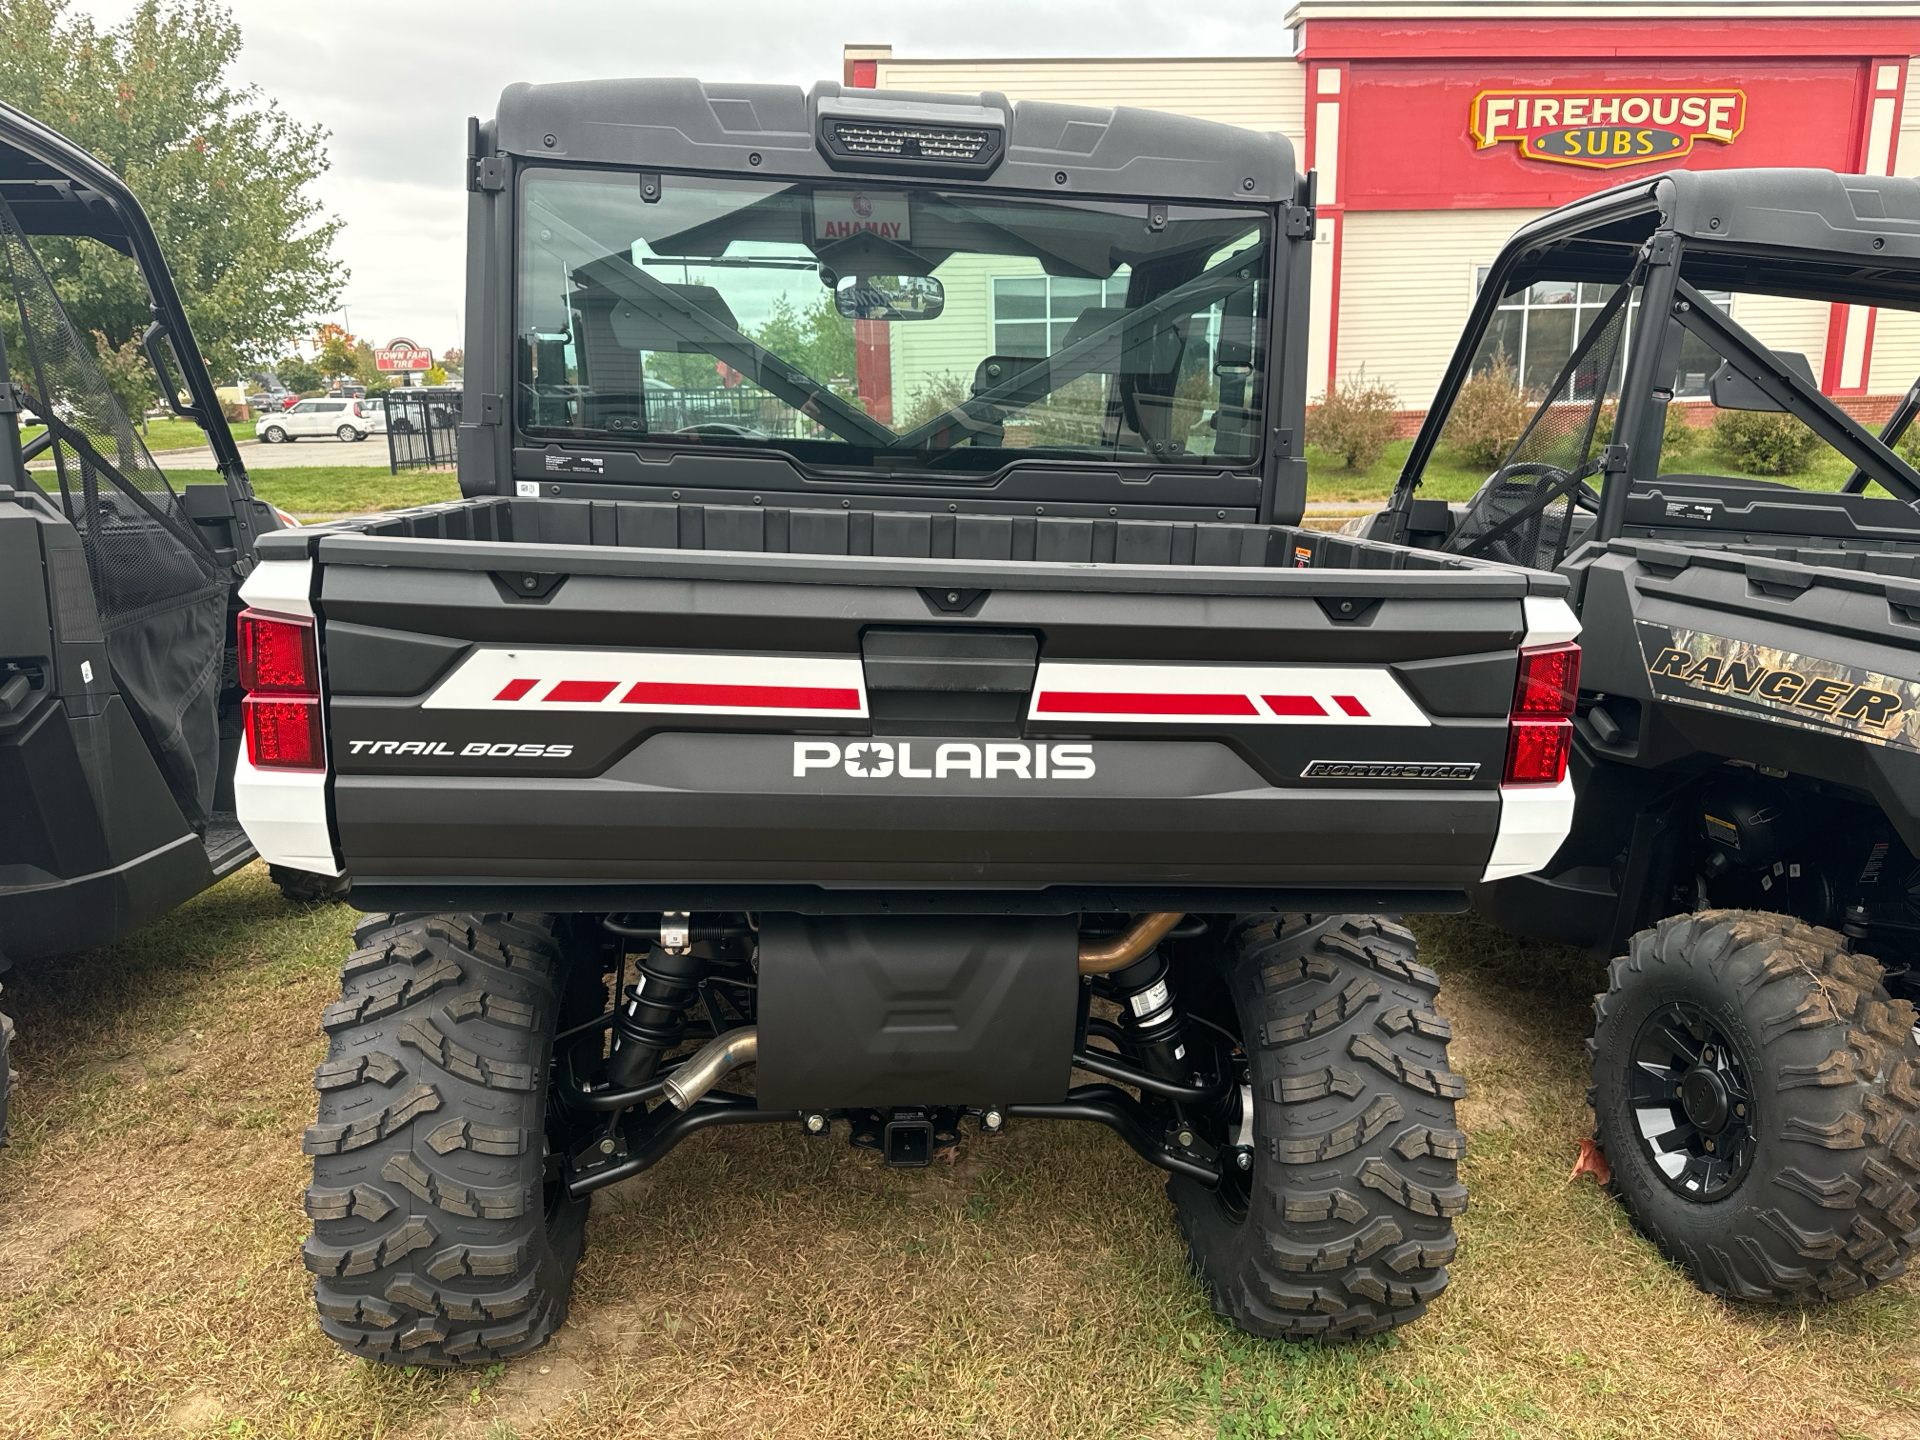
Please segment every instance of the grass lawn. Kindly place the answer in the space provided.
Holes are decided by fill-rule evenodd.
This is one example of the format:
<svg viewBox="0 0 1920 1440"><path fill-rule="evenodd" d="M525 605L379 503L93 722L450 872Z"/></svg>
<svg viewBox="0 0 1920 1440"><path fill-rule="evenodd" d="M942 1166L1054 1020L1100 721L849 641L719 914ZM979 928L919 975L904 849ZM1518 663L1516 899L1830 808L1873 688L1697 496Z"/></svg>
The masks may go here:
<svg viewBox="0 0 1920 1440"><path fill-rule="evenodd" d="M150 420L145 440L149 451L157 452L169 449L205 446L207 440L206 433L194 422L174 417ZM249 421L242 424L229 424L229 431L239 439L254 439L253 422ZM36 426L22 426L21 433L23 444L41 433L44 427Z"/></svg>
<svg viewBox="0 0 1920 1440"><path fill-rule="evenodd" d="M458 498L457 480L451 472L390 475L384 467L352 466L255 468L249 471L259 495L297 515L345 514L394 509ZM1411 439L1393 442L1372 469L1358 473L1339 466L1318 447L1308 447L1309 500L1353 503L1356 509L1383 502L1390 493L1412 444ZM1429 462L1420 493L1425 498L1464 500L1470 498L1490 473L1483 467L1467 465L1444 446ZM1805 490L1837 490L1851 472L1851 465L1824 447L1808 471L1784 479ZM1703 445L1665 467L1695 473L1732 476L1744 473L1729 459ZM217 481L214 472L167 471L176 485Z"/></svg>
<svg viewBox="0 0 1920 1440"><path fill-rule="evenodd" d="M341 515L405 508L460 498L456 476L451 472L403 472L397 475L380 466L298 466L275 468L248 468L256 495L298 516ZM218 472L167 470L168 478L177 489L188 484L219 483Z"/></svg>
<svg viewBox="0 0 1920 1440"><path fill-rule="evenodd" d="M1361 472L1346 469L1317 447L1307 447L1309 473L1308 496L1309 500L1360 503L1385 501L1395 484L1412 445L1411 439L1393 442L1371 469ZM1428 462L1419 493L1422 498L1462 501L1469 499L1491 472L1491 468L1466 464L1444 445ZM1823 445L1808 470L1797 475L1771 477L1808 490L1837 491L1853 471L1851 464ZM1747 474L1734 461L1708 447L1703 436L1701 445L1681 457L1667 456L1662 469L1685 473L1732 476Z"/></svg>
<svg viewBox="0 0 1920 1440"><path fill-rule="evenodd" d="M1160 1175L1095 1127L1020 1121L997 1143L968 1139L955 1163L897 1172L842 1141L808 1142L783 1127L717 1129L694 1137L649 1173L596 1196L572 1317L548 1347L504 1366L454 1374L386 1369L343 1356L317 1330L301 1261L302 1129L315 1112L309 1081L354 916L346 907L288 908L255 865L108 951L21 966L8 976L7 1007L20 1021L14 1146L0 1166L0 1437L446 1437L450 1440L613 1440L617 1437L986 1437L990 1440L1546 1437L1873 1437L1920 1435L1920 1281L1903 1278L1861 1300L1805 1311L1731 1306L1703 1295L1637 1237L1610 1196L1565 1177L1588 1118L1582 1048L1600 968L1573 952L1512 942L1463 918L1420 921L1425 958L1440 969L1469 1097L1461 1103L1471 1197L1451 1286L1426 1317L1394 1335L1335 1347L1254 1342L1217 1322L1190 1276Z"/></svg>

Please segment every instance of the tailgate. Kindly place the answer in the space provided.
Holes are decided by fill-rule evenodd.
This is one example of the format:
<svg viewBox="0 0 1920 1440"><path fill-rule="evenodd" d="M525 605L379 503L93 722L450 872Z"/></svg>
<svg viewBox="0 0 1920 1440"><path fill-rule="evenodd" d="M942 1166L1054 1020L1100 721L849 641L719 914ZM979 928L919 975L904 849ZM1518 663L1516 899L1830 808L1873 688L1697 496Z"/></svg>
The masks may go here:
<svg viewBox="0 0 1920 1440"><path fill-rule="evenodd" d="M921 555L776 553L343 533L308 537L318 564L309 588L322 623L332 832L355 886L442 905L514 889L523 903L644 908L668 884L682 907L829 908L886 902L954 907L965 893L997 908L1130 908L1177 896L1187 909L1246 907L1248 889L1380 906L1458 889L1512 856L1542 812L1500 791L1518 647L1572 630L1556 580L1278 527L1163 525L1153 564Z"/></svg>

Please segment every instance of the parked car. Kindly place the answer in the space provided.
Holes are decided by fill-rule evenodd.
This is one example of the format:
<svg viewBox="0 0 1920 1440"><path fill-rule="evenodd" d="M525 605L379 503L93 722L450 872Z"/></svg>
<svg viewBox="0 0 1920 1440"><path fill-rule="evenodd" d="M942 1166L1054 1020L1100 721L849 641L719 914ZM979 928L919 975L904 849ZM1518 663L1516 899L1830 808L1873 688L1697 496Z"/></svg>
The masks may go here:
<svg viewBox="0 0 1920 1440"><path fill-rule="evenodd" d="M377 434L385 434L389 427L389 419L384 395L375 394L363 397L356 402L363 418L367 423L370 433Z"/></svg>
<svg viewBox="0 0 1920 1440"><path fill-rule="evenodd" d="M342 441L365 440L373 428L360 399L302 399L291 408L277 415L269 415L256 422L256 435L265 442L276 444L308 437L331 435Z"/></svg>
<svg viewBox="0 0 1920 1440"><path fill-rule="evenodd" d="M260 415L270 415L282 411L298 401L299 397L291 392L279 391L262 391L249 394L244 398L247 406Z"/></svg>

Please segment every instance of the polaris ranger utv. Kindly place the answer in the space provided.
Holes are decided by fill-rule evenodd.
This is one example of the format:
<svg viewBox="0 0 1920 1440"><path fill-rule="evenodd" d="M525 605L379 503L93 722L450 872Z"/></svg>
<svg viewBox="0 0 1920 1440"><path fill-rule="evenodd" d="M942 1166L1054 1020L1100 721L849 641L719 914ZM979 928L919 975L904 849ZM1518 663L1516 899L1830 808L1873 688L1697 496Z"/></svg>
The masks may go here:
<svg viewBox="0 0 1920 1440"><path fill-rule="evenodd" d="M1162 114L951 96L634 80L508 88L494 120L471 125L466 411L459 435L461 502L263 537L240 624L252 665L239 814L264 856L351 877L365 920L326 1028L305 1253L324 1330L354 1354L406 1364L480 1364L536 1346L564 1319L591 1192L639 1174L702 1128L763 1122L847 1137L897 1166L1031 1118L1100 1123L1159 1168L1220 1313L1262 1336L1353 1336L1410 1320L1442 1289L1465 1196L1437 984L1394 912L1463 909L1468 885L1528 870L1558 847L1572 808L1564 766L1578 648L1562 576L1300 530L1310 190L1285 139Z"/></svg>
<svg viewBox="0 0 1920 1440"><path fill-rule="evenodd" d="M108 944L255 858L235 814L231 778L242 731L233 626L239 580L251 569L255 539L285 522L253 494L150 224L124 183L91 155L22 113L0 103L0 972L13 963ZM138 265L154 318L145 347L173 410L205 427L223 482L172 489L104 382L91 342L69 320L33 247L36 237L84 237L124 253ZM306 899L338 892L339 880L281 872L282 887ZM5 1142L11 1022L0 1016L0 1144Z"/></svg>
<svg viewBox="0 0 1920 1440"><path fill-rule="evenodd" d="M1366 533L1450 554L1505 559L1567 576L1585 631L1572 767L1578 799L1571 835L1544 869L1475 887L1476 909L1511 930L1616 955L1591 1044L1595 1121L1617 1191L1643 1230L1711 1293L1745 1300L1813 1301L1858 1294L1900 1273L1920 1233L1920 1051L1912 1028L1920 973L1920 473L1890 449L1920 407L1917 385L1878 437L1819 392L1795 337L1822 338L1830 305L1853 306L1852 326L1865 326L1871 307L1920 310L1920 182L1813 171L1733 171L1666 174L1573 203L1522 228L1494 263L1389 507ZM1507 459L1464 508L1416 495L1468 377L1526 347L1520 370L1540 402ZM1780 432L1847 476L1838 491L1812 492L1758 476L1690 473L1668 427L1668 408L1693 396L1720 409L1794 417Z"/></svg>

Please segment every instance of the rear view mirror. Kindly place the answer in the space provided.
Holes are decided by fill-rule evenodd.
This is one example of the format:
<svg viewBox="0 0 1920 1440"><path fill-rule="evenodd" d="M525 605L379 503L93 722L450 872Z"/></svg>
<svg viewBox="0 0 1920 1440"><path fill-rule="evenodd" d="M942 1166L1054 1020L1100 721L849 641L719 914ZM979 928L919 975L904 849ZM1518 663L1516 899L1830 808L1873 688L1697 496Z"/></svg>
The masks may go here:
<svg viewBox="0 0 1920 1440"><path fill-rule="evenodd" d="M834 293L836 311L843 317L855 320L886 321L928 320L939 317L944 307L944 287L937 278L911 275L890 274L886 275L849 275L837 280Z"/></svg>
<svg viewBox="0 0 1920 1440"><path fill-rule="evenodd" d="M1716 408L1746 411L1777 412L1784 408L1769 397L1752 379L1734 367L1731 361L1723 361L1709 380L1709 393ZM1775 352L1775 358L1811 386L1816 386L1810 363L1804 354L1797 352Z"/></svg>

